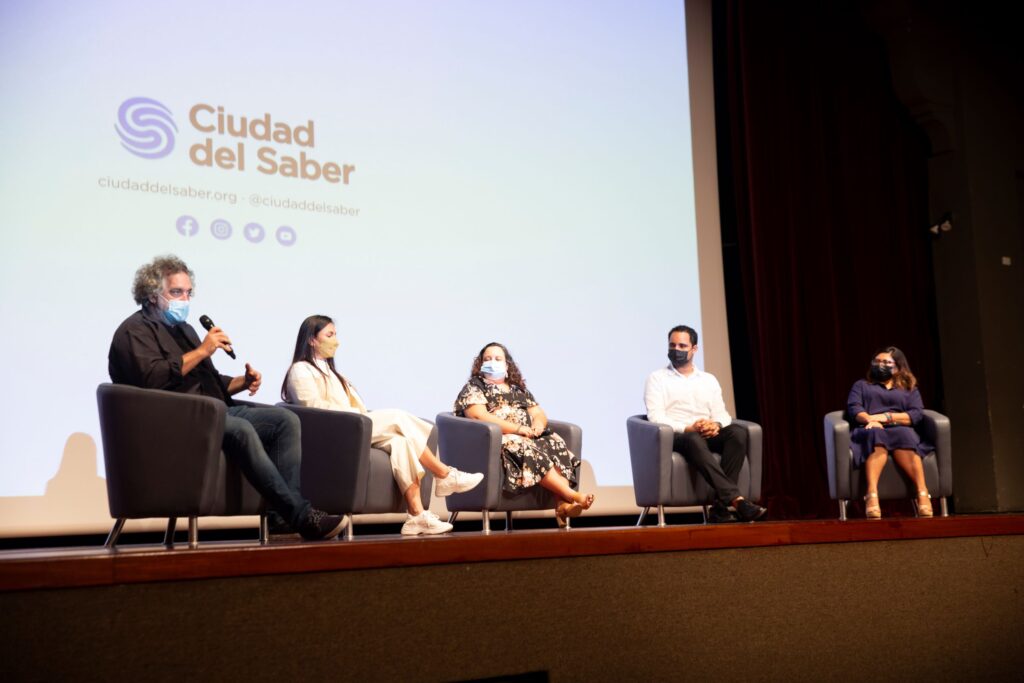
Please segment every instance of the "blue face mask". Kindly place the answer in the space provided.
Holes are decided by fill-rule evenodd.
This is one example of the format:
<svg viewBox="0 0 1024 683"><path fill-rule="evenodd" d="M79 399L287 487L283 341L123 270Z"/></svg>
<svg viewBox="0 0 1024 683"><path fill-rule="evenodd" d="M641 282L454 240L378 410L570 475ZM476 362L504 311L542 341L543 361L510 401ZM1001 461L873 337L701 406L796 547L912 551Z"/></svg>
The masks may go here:
<svg viewBox="0 0 1024 683"><path fill-rule="evenodd" d="M496 380L504 380L507 374L507 365L505 361L489 360L482 363L481 368L481 372L487 379Z"/></svg>
<svg viewBox="0 0 1024 683"><path fill-rule="evenodd" d="M187 319L189 311L189 302L180 300L170 300L164 299L167 303L167 308L163 311L165 319L171 324L177 324L184 323Z"/></svg>

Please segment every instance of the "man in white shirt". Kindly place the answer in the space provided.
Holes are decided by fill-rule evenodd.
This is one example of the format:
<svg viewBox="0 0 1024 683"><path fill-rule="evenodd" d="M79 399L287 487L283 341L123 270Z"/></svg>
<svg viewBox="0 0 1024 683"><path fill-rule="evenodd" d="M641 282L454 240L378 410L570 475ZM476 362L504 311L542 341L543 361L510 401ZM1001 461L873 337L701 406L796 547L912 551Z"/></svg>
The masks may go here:
<svg viewBox="0 0 1024 683"><path fill-rule="evenodd" d="M649 421L669 425L674 429L673 450L681 454L701 475L715 491L716 500L712 507L709 522L754 521L763 517L768 510L743 498L736 485L747 451L746 431L734 424L724 404L720 385L714 376L696 368L693 362L697 352L698 333L691 327L679 324L669 332L669 366L653 371L646 381L644 397ZM721 455L721 464L716 460L712 453Z"/></svg>

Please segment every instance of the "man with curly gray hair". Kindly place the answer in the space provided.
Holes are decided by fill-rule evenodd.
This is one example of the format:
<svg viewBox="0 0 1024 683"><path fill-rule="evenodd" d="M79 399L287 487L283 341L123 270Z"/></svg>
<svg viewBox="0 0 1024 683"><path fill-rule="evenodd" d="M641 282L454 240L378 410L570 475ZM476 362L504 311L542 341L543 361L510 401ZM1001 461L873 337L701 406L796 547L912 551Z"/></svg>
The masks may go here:
<svg viewBox="0 0 1024 683"><path fill-rule="evenodd" d="M193 273L181 259L170 255L157 257L137 270L132 288L133 297L141 308L125 320L115 332L108 356L110 377L114 383L209 396L227 403L223 450L272 508L271 525L281 531L284 526L310 540L333 538L345 528L348 518L315 510L299 492L300 426L295 414L282 408L236 404L231 396L244 390L253 395L260 388L262 377L249 363L245 363L245 374L234 377L218 373L210 359L219 348L231 352L231 341L221 328L211 327L203 340L187 322L190 301L193 295Z"/></svg>
<svg viewBox="0 0 1024 683"><path fill-rule="evenodd" d="M173 255L157 256L150 262L139 267L135 274L132 286L132 292L135 303L141 305L156 299L162 292L165 278L180 273L186 274L194 285L195 275L181 259Z"/></svg>

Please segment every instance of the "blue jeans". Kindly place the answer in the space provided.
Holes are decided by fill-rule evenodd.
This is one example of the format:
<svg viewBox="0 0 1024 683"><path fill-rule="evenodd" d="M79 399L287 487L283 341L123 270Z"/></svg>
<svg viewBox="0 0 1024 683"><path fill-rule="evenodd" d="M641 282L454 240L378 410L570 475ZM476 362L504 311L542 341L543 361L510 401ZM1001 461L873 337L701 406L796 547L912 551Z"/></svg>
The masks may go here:
<svg viewBox="0 0 1024 683"><path fill-rule="evenodd" d="M227 408L223 446L226 456L239 467L245 477L264 498L272 509L276 511L296 530L311 511L311 504L299 493L301 446L299 417L286 409L267 406L236 405Z"/></svg>

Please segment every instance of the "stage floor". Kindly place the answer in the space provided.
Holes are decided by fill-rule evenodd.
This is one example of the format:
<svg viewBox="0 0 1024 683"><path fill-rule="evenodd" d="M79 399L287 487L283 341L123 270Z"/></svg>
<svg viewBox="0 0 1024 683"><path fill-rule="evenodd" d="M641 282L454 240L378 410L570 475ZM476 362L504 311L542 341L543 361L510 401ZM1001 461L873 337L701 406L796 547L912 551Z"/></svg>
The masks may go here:
<svg viewBox="0 0 1024 683"><path fill-rule="evenodd" d="M0 551L0 591L110 585L245 576L305 573L545 558L633 554L830 543L927 539L1024 534L1024 515L962 515L945 518L915 519L788 521L717 525L679 525L664 527L605 527L570 529L494 531L489 536L478 532L459 532L435 537L402 537L396 534L357 536L352 541L307 542L288 540L261 545L256 541L209 541L192 550L181 542L172 549L159 545L124 546L114 550L96 547Z"/></svg>

